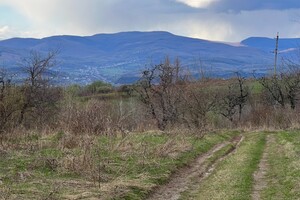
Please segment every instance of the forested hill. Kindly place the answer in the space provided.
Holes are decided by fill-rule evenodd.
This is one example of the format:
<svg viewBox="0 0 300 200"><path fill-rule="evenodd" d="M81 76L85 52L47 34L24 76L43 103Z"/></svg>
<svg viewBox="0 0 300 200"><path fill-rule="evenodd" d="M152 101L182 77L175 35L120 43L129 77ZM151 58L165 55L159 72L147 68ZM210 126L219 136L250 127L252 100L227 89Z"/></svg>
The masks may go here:
<svg viewBox="0 0 300 200"><path fill-rule="evenodd" d="M40 39L26 38L14 38L0 41L1 65L10 70L18 72L18 68L22 62L22 58L28 57L30 51L35 50L42 52L47 52L54 49L61 49L58 57L59 63L56 69L60 72L60 81L63 83L75 83L84 84L89 83L95 80L101 80L116 84L121 83L132 83L138 78L143 70L151 65L160 63L168 55L172 60L177 57L180 59L182 65L188 67L189 71L196 75L199 73L200 69L205 70L207 75L212 76L227 77L236 71L241 71L246 74L251 74L254 70L258 73L265 73L269 70L273 63L273 55L271 52L275 45L275 40L266 38L250 38L245 40L240 43L227 43L210 41L179 36L166 32L123 32L112 34L99 34L85 37L77 36L54 36ZM300 39L285 39L280 41L280 48L281 56L295 52L298 47Z"/></svg>

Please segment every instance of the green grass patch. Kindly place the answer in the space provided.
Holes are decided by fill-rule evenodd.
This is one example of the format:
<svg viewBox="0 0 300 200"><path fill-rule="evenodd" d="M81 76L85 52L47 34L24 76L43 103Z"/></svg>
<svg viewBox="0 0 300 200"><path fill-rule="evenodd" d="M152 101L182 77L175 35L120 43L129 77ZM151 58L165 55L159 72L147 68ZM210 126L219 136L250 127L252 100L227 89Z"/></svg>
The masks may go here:
<svg viewBox="0 0 300 200"><path fill-rule="evenodd" d="M220 199L224 200L229 199L231 200L236 199L240 200L245 199L251 199L251 196L253 180L252 174L254 173L258 166L260 159L262 155L265 143L265 134L261 133L248 133L250 134L245 134L245 138L236 152L228 157L217 165L212 175L210 176L201 183L198 190L190 193L188 198L191 199ZM220 156L217 154L224 154L225 149L231 147L228 146L214 156Z"/></svg>
<svg viewBox="0 0 300 200"><path fill-rule="evenodd" d="M267 183L267 187L262 191L261 195L262 199L299 199L300 195L300 137L300 131L294 131L290 132L286 131L282 132L271 134L272 139L270 139L270 148L268 148L268 170L266 176Z"/></svg>
<svg viewBox="0 0 300 200"><path fill-rule="evenodd" d="M254 80L252 82L251 80L248 84L248 85L251 90L252 94L260 94L263 90L264 88L263 87L258 81Z"/></svg>

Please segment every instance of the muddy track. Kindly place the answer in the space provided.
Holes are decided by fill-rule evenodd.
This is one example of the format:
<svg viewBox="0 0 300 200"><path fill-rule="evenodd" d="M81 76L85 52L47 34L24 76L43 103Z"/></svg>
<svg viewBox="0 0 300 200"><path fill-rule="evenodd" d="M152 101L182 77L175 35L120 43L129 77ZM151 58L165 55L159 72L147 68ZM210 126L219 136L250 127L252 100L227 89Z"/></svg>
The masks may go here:
<svg viewBox="0 0 300 200"><path fill-rule="evenodd" d="M192 184L199 183L213 171L212 166L214 163L219 162L220 159L223 159L233 152L242 140L243 138L242 136L238 136L234 138L229 142L225 142L215 145L211 150L206 153L199 156L191 163L187 166L180 169L170 177L170 179L168 183L157 188L147 199L150 200L176 200L180 198L180 194L190 188ZM208 166L205 162L217 152L230 143L233 143L233 148L228 151L225 156L221 158L216 160Z"/></svg>
<svg viewBox="0 0 300 200"><path fill-rule="evenodd" d="M267 185L267 184L265 180L265 176L267 172L268 168L268 160L267 162L268 155L267 151L268 153L269 144L273 142L274 140L274 138L270 135L268 135L267 138L265 148L261 159L259 164L258 169L253 175L254 180L254 184L253 188L252 197L253 200L257 200L261 199L260 197L260 193Z"/></svg>
<svg viewBox="0 0 300 200"><path fill-rule="evenodd" d="M230 155L234 153L240 145L244 138L241 134L240 136L235 137L229 142L232 144L232 148L228 151L221 157L216 160L209 166L208 165L207 171L203 175L202 179L198 180L197 184L198 183L199 183L205 178L212 174L212 173L215 169L217 164L221 161L225 159Z"/></svg>

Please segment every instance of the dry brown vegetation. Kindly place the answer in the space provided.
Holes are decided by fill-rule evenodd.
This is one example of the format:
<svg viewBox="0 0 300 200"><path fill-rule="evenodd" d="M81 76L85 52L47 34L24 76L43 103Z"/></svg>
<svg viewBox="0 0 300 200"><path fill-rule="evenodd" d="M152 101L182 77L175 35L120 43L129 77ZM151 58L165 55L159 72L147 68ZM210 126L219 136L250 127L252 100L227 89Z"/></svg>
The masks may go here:
<svg viewBox="0 0 300 200"><path fill-rule="evenodd" d="M178 59L173 64L168 58L162 63L154 66L143 72L141 79L135 85L116 88L99 81L85 87L76 85L65 88L52 85L53 75L48 72L56 64L55 59L56 52L51 52L47 55L41 55L37 53L32 53L31 57L25 60L23 68L28 75L22 84L14 84L13 79L5 70L1 70L0 77L0 134L8 134L15 129L39 130L50 129L57 131L63 131L73 134L112 134L119 132L125 134L129 131L149 130L155 128L163 130L178 128L186 128L204 132L210 130L228 128L240 128L249 129L298 127L299 121L298 111L299 106L300 73L297 65L289 64L286 71L275 76L270 76L254 79L246 79L238 73L233 74L233 78L225 80L205 78L196 80L189 76L182 69Z"/></svg>
<svg viewBox="0 0 300 200"><path fill-rule="evenodd" d="M47 55L33 54L24 64L23 69L28 75L22 84L15 84L13 77L4 70L0 70L0 154L4 159L0 165L5 170L0 172L0 182L1 192L8 195L13 194L20 198L23 183L29 199L38 196L44 199L53 199L64 196L64 198L92 198L116 196L122 198L129 194L144 196L156 185L164 182L173 170L187 162L182 156L188 152L193 155L187 158L192 159L196 154L205 151L197 149L197 145L203 145L207 151L214 143L207 147L206 133L222 129L236 129L247 130L300 128L299 105L300 73L297 65L289 66L289 70L275 76L270 76L254 79L246 79L236 72L231 79L226 80L207 78L196 80L186 74L182 69L178 60L173 63L167 58L164 62L143 72L141 79L136 84L117 88L101 82L96 82L87 86L74 85L65 88L52 85L53 75L49 75L48 70L55 65L55 51ZM78 192L72 197L63 195L75 193L71 186L66 193L61 190L65 185L74 186ZM39 193L35 187L40 184L47 193ZM175 131L179 134L165 134ZM144 131L158 130L150 133ZM21 190L15 189L21 186ZM91 188L86 194L87 188Z"/></svg>

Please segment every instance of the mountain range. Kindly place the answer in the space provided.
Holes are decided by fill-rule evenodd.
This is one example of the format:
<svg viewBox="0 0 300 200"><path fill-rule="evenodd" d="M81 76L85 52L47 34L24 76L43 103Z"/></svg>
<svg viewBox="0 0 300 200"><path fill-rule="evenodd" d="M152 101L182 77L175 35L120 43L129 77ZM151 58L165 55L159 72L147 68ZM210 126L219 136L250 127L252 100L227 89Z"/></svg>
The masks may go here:
<svg viewBox="0 0 300 200"><path fill-rule="evenodd" d="M0 41L0 63L10 71L17 73L21 73L19 69L22 64L22 59L28 57L31 51L36 51L44 53L54 49L61 49L57 57L58 62L58 66L52 69L58 71L60 83L65 84L75 83L80 84L87 84L96 80L100 80L114 84L123 84L135 82L140 76L142 71L154 65L162 62L167 55L172 60L179 59L183 67L196 76L199 76L200 71L205 71L206 75L225 78L230 76L237 71L250 76L254 71L258 74L264 74L270 71L274 62L274 56L275 40L270 38L256 37L252 37L244 40L238 43L229 43L204 40L179 36L166 32L155 31L157 32L124 32L112 34L99 34L91 36L71 36L65 35L48 37L40 39L28 38L14 38ZM280 58L290 57L299 50L300 39L296 38L279 40L279 52Z"/></svg>

